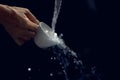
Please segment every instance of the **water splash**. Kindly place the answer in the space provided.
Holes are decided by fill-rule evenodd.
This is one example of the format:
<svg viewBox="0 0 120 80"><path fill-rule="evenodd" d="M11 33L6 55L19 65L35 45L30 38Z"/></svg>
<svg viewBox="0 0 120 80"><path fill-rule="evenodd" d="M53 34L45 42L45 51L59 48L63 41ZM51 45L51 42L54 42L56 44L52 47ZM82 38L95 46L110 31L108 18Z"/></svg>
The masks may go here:
<svg viewBox="0 0 120 80"><path fill-rule="evenodd" d="M54 15L53 13L52 25L51 23L53 33L46 31L46 35L47 33L51 40L52 39L54 41L60 43L54 46L49 48L52 48L53 52L55 56L55 60L56 59L58 60L60 65L62 66L62 70L65 76L65 80L92 80L94 79L91 79L91 75L93 78L93 75L96 79L93 80L100 80L99 76L96 75L95 68L92 68L91 71L89 71L87 72L85 67L84 66L82 62L78 57L76 53L73 51L67 46L65 44L62 38L63 35L60 35L58 38L57 34L58 33L54 34L55 32L55 28L57 21L58 16L60 11L62 0L55 0ZM52 72L50 75L51 76L53 76ZM51 59L53 59L52 57Z"/></svg>
<svg viewBox="0 0 120 80"><path fill-rule="evenodd" d="M69 48L69 47L62 43L63 44L59 44L57 45L52 47L53 52L55 56L55 59L58 60L60 65L61 65L63 72L65 76L65 80L101 80L99 75L97 74L96 73L96 67L94 66L89 70L87 70L87 69L83 64L82 60L79 59L77 55L77 53L76 53ZM62 46L64 45L65 47Z"/></svg>
<svg viewBox="0 0 120 80"><path fill-rule="evenodd" d="M51 24L53 32L55 32L55 28L57 21L58 15L59 15L62 2L62 0L55 0L54 12L52 20L52 24Z"/></svg>

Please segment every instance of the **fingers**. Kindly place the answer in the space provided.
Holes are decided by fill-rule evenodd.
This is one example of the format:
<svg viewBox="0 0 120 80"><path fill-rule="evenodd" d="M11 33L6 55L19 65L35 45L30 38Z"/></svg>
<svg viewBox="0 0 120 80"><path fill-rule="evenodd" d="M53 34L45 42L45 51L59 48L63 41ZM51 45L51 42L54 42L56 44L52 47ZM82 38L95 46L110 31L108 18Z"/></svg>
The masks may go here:
<svg viewBox="0 0 120 80"><path fill-rule="evenodd" d="M19 44L17 45L22 46L25 42L22 38L18 37L20 38L15 39L16 44Z"/></svg>
<svg viewBox="0 0 120 80"><path fill-rule="evenodd" d="M19 37L15 38L15 42L20 46L24 44L26 42L30 40L34 37L36 33L34 32L28 31L24 31L23 34L22 33ZM25 32L25 33L24 34L24 32Z"/></svg>
<svg viewBox="0 0 120 80"><path fill-rule="evenodd" d="M39 25L39 21L35 17L35 16L32 15L32 13L27 9L26 8L18 8L18 9L17 8L13 8L14 12L15 15L14 16L17 18L17 20L19 20L19 23L15 23L15 24L19 24L20 27L22 28L25 28L31 30L31 31L36 31ZM19 14L17 10L20 10L20 13ZM17 9L17 10L16 9Z"/></svg>
<svg viewBox="0 0 120 80"><path fill-rule="evenodd" d="M39 22L29 11L26 16L25 14L26 18L25 17L26 21L26 28L28 28L28 30L36 32L37 28L38 30L39 24Z"/></svg>
<svg viewBox="0 0 120 80"><path fill-rule="evenodd" d="M30 31L26 31L26 33L24 35L23 33L21 37L26 41L32 39L35 35L37 33Z"/></svg>
<svg viewBox="0 0 120 80"><path fill-rule="evenodd" d="M29 20L33 22L34 23L39 24L39 22L33 14L27 9L26 8L26 13L25 14Z"/></svg>
<svg viewBox="0 0 120 80"><path fill-rule="evenodd" d="M25 17L26 15L27 24L30 25L29 28L30 31L36 31L39 26L39 22L40 23L32 13L27 9L26 8Z"/></svg>
<svg viewBox="0 0 120 80"><path fill-rule="evenodd" d="M39 25L36 24L28 20L27 19L26 23L25 23L23 28L24 28L30 31L36 32L39 26Z"/></svg>

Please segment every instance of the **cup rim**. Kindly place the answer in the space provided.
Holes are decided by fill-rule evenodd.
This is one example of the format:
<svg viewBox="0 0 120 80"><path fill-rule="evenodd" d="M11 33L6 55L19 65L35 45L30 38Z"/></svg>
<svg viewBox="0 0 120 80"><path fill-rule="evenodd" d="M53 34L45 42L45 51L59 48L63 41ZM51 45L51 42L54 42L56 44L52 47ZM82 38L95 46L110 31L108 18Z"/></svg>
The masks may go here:
<svg viewBox="0 0 120 80"><path fill-rule="evenodd" d="M52 34L54 35L55 32L53 32L52 28L49 27L46 23L42 22L40 22L40 27L43 32L47 37L51 38L49 35L50 32L50 34ZM49 32L49 33L46 33L48 32ZM43 27L43 25L44 25L44 26Z"/></svg>

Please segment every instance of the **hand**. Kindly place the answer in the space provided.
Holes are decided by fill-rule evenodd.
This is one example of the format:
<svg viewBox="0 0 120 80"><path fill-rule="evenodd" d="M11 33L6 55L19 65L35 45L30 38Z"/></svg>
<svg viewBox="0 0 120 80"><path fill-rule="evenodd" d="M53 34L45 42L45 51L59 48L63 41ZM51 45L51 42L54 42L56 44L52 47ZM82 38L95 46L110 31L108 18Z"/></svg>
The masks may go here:
<svg viewBox="0 0 120 80"><path fill-rule="evenodd" d="M5 29L10 35L13 39L18 45L22 45L27 41L34 37L36 33L36 31L38 27L39 22L35 17L28 9L19 7L14 7L9 6L5 7L9 9L6 9L4 13L6 13L3 15L5 15L2 20L3 20L2 23Z"/></svg>

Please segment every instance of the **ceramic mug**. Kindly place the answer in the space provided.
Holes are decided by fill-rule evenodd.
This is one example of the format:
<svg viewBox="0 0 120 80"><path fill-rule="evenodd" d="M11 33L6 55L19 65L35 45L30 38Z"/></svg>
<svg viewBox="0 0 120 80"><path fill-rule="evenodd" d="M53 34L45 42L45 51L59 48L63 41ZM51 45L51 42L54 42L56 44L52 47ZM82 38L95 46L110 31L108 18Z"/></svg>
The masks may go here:
<svg viewBox="0 0 120 80"><path fill-rule="evenodd" d="M37 46L41 48L45 48L53 46L61 43L61 39L57 36L57 33L53 32L52 28L51 28L46 24L44 22L40 22L39 27L37 31L37 33L35 37L34 36L34 41Z"/></svg>

